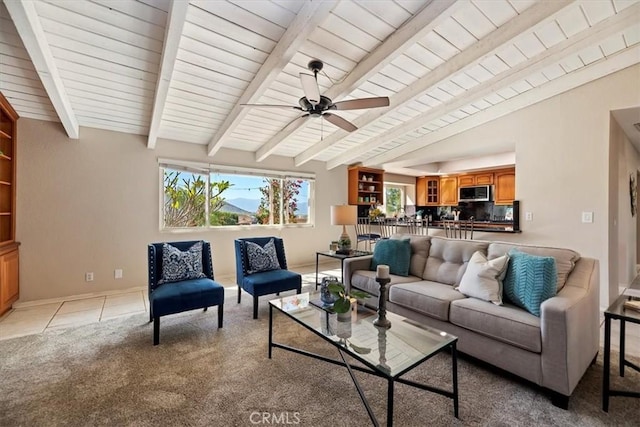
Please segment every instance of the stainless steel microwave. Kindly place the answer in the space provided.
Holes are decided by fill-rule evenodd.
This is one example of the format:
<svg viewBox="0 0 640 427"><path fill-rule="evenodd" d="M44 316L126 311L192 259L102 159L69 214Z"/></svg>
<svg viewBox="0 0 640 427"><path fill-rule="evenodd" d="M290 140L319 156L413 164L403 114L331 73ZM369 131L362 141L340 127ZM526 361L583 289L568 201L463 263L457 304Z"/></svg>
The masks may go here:
<svg viewBox="0 0 640 427"><path fill-rule="evenodd" d="M481 185L483 186L459 187L459 196L458 200L461 202L491 201L491 185Z"/></svg>

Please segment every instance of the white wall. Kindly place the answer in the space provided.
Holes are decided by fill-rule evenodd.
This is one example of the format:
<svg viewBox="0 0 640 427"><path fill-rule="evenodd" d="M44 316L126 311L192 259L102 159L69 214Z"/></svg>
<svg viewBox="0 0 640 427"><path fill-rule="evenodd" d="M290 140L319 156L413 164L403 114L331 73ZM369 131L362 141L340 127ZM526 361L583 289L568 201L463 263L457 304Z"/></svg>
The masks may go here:
<svg viewBox="0 0 640 427"><path fill-rule="evenodd" d="M600 307L609 306L609 254L608 245L610 213L609 208L609 132L610 110L640 106L640 65L636 65L580 87L446 139L415 153L415 156L427 156L441 145L464 151L466 146L470 152L483 144L494 145L499 141L514 142L516 155L516 199L520 200L522 233L518 235L498 235L492 240L512 240L528 243L571 248L586 256L600 259L601 280ZM594 222L586 225L580 221L582 211L594 212ZM523 221L525 212L532 212L533 221ZM611 191L618 192L617 184ZM617 153L614 158L617 163Z"/></svg>
<svg viewBox="0 0 640 427"><path fill-rule="evenodd" d="M159 231L160 176L157 157L210 162L204 146L160 140L155 150L146 149L146 137L81 127L80 140L68 140L59 123L19 119L17 189L17 239L20 243L20 302L111 290L147 285L147 244L151 242L202 239L212 242L214 268L217 276L235 274L233 239L240 236L275 235L284 237L289 265L312 264L315 260L315 251L327 249L330 242L340 234L341 228L330 225L329 205L347 203L347 168L327 171L322 162L308 162L300 171L316 172L316 226L290 229L270 228L263 230L217 230L176 234ZM257 164L252 153L232 150L223 150L213 159L219 163L294 171L293 162L289 159L274 157ZM124 269L124 278L116 281L113 273L116 268ZM84 272L94 272L95 282L84 282Z"/></svg>

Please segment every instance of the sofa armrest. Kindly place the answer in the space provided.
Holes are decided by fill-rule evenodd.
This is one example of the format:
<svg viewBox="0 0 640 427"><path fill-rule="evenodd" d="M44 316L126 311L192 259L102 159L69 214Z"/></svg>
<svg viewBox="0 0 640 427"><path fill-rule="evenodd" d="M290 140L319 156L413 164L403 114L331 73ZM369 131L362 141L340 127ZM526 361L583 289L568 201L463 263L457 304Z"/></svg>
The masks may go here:
<svg viewBox="0 0 640 427"><path fill-rule="evenodd" d="M344 281L345 289L350 293L351 285L351 277L355 271L360 270L370 270L372 255L367 255L360 257L348 258L344 260L343 281Z"/></svg>
<svg viewBox="0 0 640 427"><path fill-rule="evenodd" d="M563 289L555 296L542 303L541 310L542 357L543 386L569 397L599 350L599 261L591 258L581 258L576 264Z"/></svg>

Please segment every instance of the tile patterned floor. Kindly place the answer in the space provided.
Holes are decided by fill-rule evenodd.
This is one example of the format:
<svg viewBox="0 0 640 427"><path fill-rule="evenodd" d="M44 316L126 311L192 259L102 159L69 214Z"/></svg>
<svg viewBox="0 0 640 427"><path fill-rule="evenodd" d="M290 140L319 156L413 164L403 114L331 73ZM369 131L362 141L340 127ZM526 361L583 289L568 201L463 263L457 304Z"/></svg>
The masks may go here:
<svg viewBox="0 0 640 427"><path fill-rule="evenodd" d="M41 333L48 329L55 329L92 323L119 317L148 312L148 303L146 290L135 290L104 296L81 299L71 299L61 302L14 309L0 319L0 340L21 336ZM632 324L627 324L626 331L626 354L640 355L640 325ZM315 264L294 269L303 275L303 286L312 286L315 281ZM320 266L320 274L340 277L340 266L339 261L335 262L330 261ZM226 293L236 293L235 276L227 276L216 278L226 289ZM619 350L619 322L612 321L612 350ZM600 327L600 340L604 343L604 328ZM605 319L601 314L601 325Z"/></svg>
<svg viewBox="0 0 640 427"><path fill-rule="evenodd" d="M125 290L121 293L110 295L79 299L72 297L64 301L53 303L14 309L0 318L0 340L27 335L43 333L45 331L98 322L119 317L148 312L148 302L146 290ZM303 286L312 286L315 281L315 264L294 269L303 275ZM321 265L320 275L331 275L340 277L340 262L330 262ZM227 294L237 292L234 275L225 277L216 277L217 281L223 285Z"/></svg>

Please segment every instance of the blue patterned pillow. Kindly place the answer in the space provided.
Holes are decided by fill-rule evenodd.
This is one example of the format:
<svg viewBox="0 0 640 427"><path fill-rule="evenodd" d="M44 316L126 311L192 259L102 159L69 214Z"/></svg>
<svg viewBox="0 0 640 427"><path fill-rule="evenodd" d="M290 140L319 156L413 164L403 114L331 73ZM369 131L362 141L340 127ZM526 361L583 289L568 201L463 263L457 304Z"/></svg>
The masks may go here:
<svg viewBox="0 0 640 427"><path fill-rule="evenodd" d="M202 254L203 242L197 242L184 252L170 244L164 243L162 251L162 279L158 282L159 284L207 277L203 272Z"/></svg>
<svg viewBox="0 0 640 427"><path fill-rule="evenodd" d="M263 247L253 242L246 241L246 249L249 267L247 273L252 274L263 271L269 271L279 269L281 268L278 259L274 239L270 239L268 243Z"/></svg>
<svg viewBox="0 0 640 427"><path fill-rule="evenodd" d="M371 263L371 270L376 270L378 265L388 265L391 274L408 277L411 257L411 248L409 239L383 239L376 242Z"/></svg>
<svg viewBox="0 0 640 427"><path fill-rule="evenodd" d="M509 261L506 276L504 282L504 295L512 302L516 305L521 307L538 317L541 315L540 306L546 299L553 297L556 293L557 277L557 270L555 258L550 257L535 256L513 249L509 253Z"/></svg>

